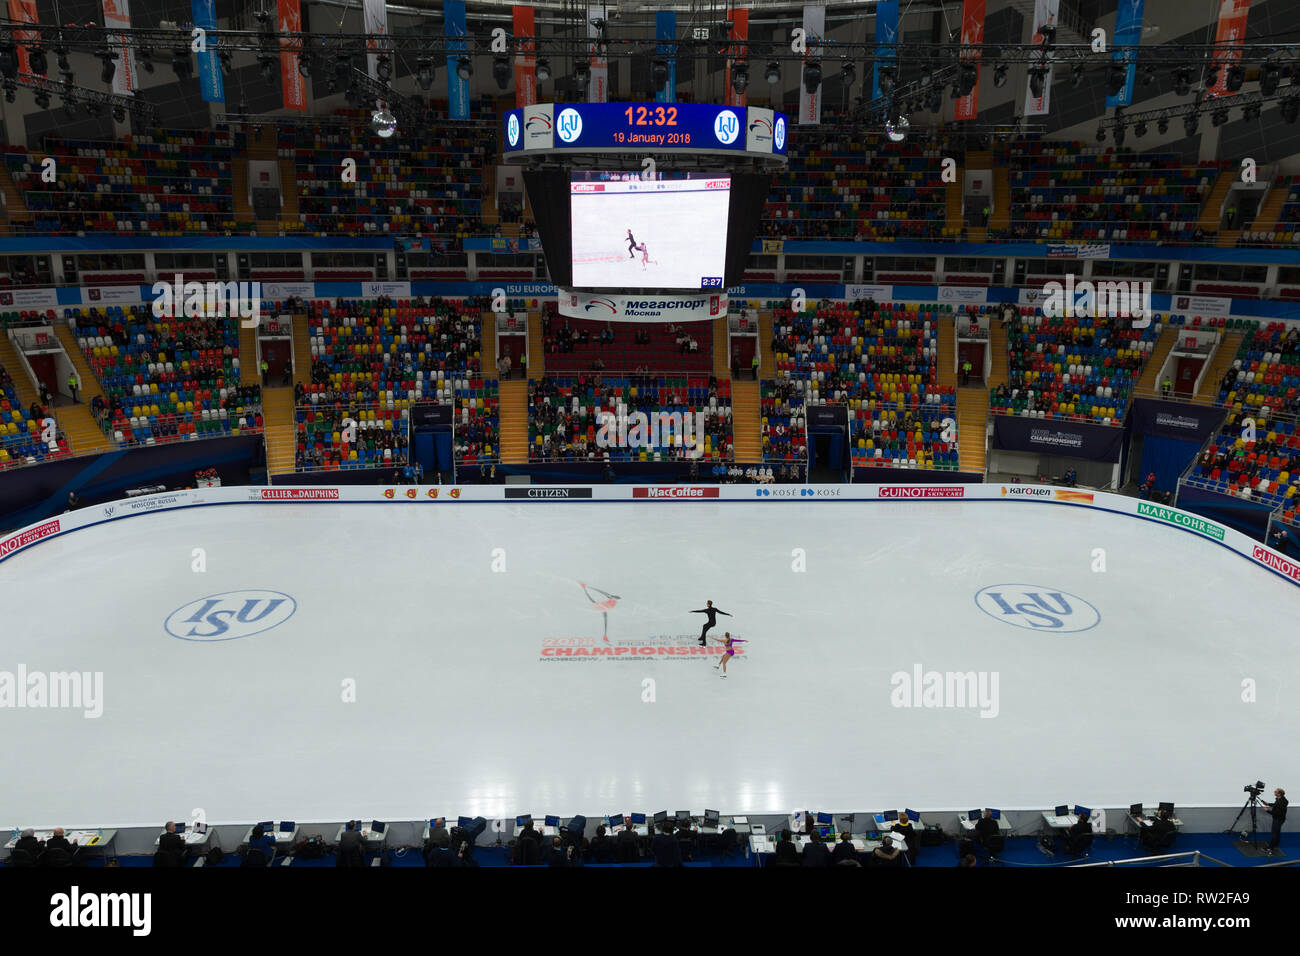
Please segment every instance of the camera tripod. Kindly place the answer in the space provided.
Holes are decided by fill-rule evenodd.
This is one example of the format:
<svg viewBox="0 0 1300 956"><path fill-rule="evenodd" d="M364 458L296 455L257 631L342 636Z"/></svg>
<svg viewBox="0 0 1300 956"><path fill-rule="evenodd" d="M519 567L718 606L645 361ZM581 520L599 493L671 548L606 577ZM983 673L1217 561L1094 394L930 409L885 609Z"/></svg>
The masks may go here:
<svg viewBox="0 0 1300 956"><path fill-rule="evenodd" d="M1253 849L1257 850L1257 810L1260 802L1258 792L1249 792L1249 797L1226 832L1235 834L1237 825L1245 813L1249 810L1250 818L1250 837L1248 841L1243 840L1242 842L1248 842Z"/></svg>

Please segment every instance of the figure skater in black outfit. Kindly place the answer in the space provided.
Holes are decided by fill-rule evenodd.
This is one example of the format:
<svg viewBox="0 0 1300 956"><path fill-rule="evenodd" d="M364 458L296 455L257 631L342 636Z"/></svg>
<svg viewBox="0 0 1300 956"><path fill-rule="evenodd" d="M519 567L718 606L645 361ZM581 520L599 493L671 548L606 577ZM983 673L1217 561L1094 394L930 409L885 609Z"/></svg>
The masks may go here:
<svg viewBox="0 0 1300 956"><path fill-rule="evenodd" d="M635 250L639 247L633 236L630 227L627 231L627 236L629 247L629 258L635 259Z"/></svg>
<svg viewBox="0 0 1300 956"><path fill-rule="evenodd" d="M709 629L716 625L716 615L721 614L725 616L733 616L726 612L713 607L713 602L709 600L705 609L694 610L689 613L700 613L708 615L708 622L703 626L699 641L699 646L705 646L706 642L706 635Z"/></svg>

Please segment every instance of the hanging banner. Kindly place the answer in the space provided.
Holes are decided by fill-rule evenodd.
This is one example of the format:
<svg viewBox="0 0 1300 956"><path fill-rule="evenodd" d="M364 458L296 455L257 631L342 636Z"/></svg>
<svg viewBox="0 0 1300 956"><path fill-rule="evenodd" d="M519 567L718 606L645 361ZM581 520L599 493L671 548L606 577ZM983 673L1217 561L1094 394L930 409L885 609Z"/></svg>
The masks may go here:
<svg viewBox="0 0 1300 956"><path fill-rule="evenodd" d="M526 6L513 6L512 11L514 36L516 43L516 54L514 62L514 77L516 93L516 108L522 108L537 103L536 85L534 32L535 28L534 8Z"/></svg>
<svg viewBox="0 0 1300 956"><path fill-rule="evenodd" d="M807 46L803 58L803 63L821 59L821 44L824 34L825 10L823 6L808 5L803 7L803 25ZM802 65L799 80L800 98L799 125L820 125L821 87L812 93L808 92L802 77Z"/></svg>
<svg viewBox="0 0 1300 956"><path fill-rule="evenodd" d="M115 29L130 30L129 0L102 0L105 28L108 33L106 40L107 44L119 53L112 84L113 93L120 95L131 95L135 88L136 75L134 51L123 42L124 37L111 33Z"/></svg>
<svg viewBox="0 0 1300 956"><path fill-rule="evenodd" d="M591 42L590 77L587 101L597 103L608 102L608 63L604 46L599 41L602 32L596 27L596 21L603 21L606 16L605 4L591 4L588 8L588 37Z"/></svg>
<svg viewBox="0 0 1300 956"><path fill-rule="evenodd" d="M192 18L193 26L204 30L207 36L205 52L196 53L196 59L201 89L201 95L204 102L225 102L224 85L216 48L218 40L216 31L215 0L191 0Z"/></svg>
<svg viewBox="0 0 1300 956"><path fill-rule="evenodd" d="M743 107L747 105L747 92L736 93L731 84L733 68L736 62L748 62L747 44L748 40L748 9L740 8L728 11L728 18L731 22L731 37L732 45L728 52L724 76L725 94L726 105Z"/></svg>
<svg viewBox="0 0 1300 956"><path fill-rule="evenodd" d="M18 45L18 69L20 74L32 75L29 54L27 45L29 41L35 42L39 37L39 31L14 29L13 36ZM8 11L10 20L16 23L26 23L35 24L39 23L35 0L8 0Z"/></svg>
<svg viewBox="0 0 1300 956"><path fill-rule="evenodd" d="M378 79L377 70L377 61L380 54L388 49L387 32L386 0L364 0L364 27L367 38L368 60L368 71L371 78Z"/></svg>
<svg viewBox="0 0 1300 956"><path fill-rule="evenodd" d="M893 68L897 79L898 52L893 45L897 43L899 15L899 0L880 0L874 8L875 20L875 39L877 44L873 66L872 99L877 101L882 95L879 83L880 72L883 66Z"/></svg>
<svg viewBox="0 0 1300 956"><path fill-rule="evenodd" d="M277 0L277 18L279 26L281 51L281 74L283 105L285 109L306 110L306 80L298 70L298 53L286 52L290 41L287 37L302 33L300 0Z"/></svg>
<svg viewBox="0 0 1300 956"><path fill-rule="evenodd" d="M468 120L470 116L470 102L469 83L458 76L457 70L461 56L466 50L466 16L464 0L445 0L443 7L444 13L444 34L450 41L447 46L447 56L446 63L448 84L449 118L453 120Z"/></svg>
<svg viewBox="0 0 1300 956"><path fill-rule="evenodd" d="M1032 78L1027 77L1025 115L1046 115L1049 111L1054 55L1050 54L1034 53L1029 62L1030 71L1036 68L1044 70L1042 96L1035 96L1032 89ZM1043 40L1042 29L1046 26L1055 26L1059 7L1059 0L1035 0L1034 34L1032 40L1033 46L1040 46Z"/></svg>
<svg viewBox="0 0 1300 956"><path fill-rule="evenodd" d="M1214 96L1230 95L1226 85L1226 75L1229 67L1239 62L1241 58L1240 46L1245 35L1250 4L1250 0L1220 0L1218 24L1215 42L1217 46L1227 46L1231 48L1226 51L1217 53L1215 61L1219 68L1216 81L1209 89L1209 95Z"/></svg>
<svg viewBox="0 0 1300 956"><path fill-rule="evenodd" d="M1144 0L1119 0L1113 43L1117 47L1129 46L1136 47L1141 41ZM1112 54L1113 60L1125 69L1125 81L1120 93L1106 96L1106 107L1120 106L1127 107L1131 105L1136 70L1137 54L1136 49L1126 51L1117 49Z"/></svg>
<svg viewBox="0 0 1300 956"><path fill-rule="evenodd" d="M655 93L656 102L673 102L675 98L676 82L676 13L669 11L656 12L656 38L658 42L656 49L657 56L665 60L668 66L668 79L663 90Z"/></svg>
<svg viewBox="0 0 1300 956"><path fill-rule="evenodd" d="M964 0L961 43L964 48L982 44L986 14L986 0ZM955 120L975 120L978 114L979 84L981 65L976 59L976 83L971 92L955 101L954 116Z"/></svg>

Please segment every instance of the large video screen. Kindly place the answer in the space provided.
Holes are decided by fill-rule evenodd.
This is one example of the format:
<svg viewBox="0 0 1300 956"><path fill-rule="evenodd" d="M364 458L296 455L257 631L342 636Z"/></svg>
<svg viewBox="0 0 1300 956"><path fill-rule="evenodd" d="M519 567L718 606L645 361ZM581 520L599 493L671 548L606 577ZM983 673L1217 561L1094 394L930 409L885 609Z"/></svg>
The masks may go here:
<svg viewBox="0 0 1300 956"><path fill-rule="evenodd" d="M720 289L724 287L731 176L697 171L675 173L644 180L640 173L574 171L569 184L572 233L572 283L574 288L634 290L647 289Z"/></svg>

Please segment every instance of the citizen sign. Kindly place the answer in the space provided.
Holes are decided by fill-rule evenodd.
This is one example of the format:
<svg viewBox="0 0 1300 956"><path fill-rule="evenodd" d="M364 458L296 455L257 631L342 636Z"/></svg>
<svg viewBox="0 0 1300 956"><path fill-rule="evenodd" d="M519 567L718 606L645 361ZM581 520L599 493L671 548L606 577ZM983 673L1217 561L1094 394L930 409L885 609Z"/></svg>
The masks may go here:
<svg viewBox="0 0 1300 956"><path fill-rule="evenodd" d="M688 498L719 498L719 491L718 487L682 487L671 486L667 487L634 487L633 492L633 498L671 499Z"/></svg>

